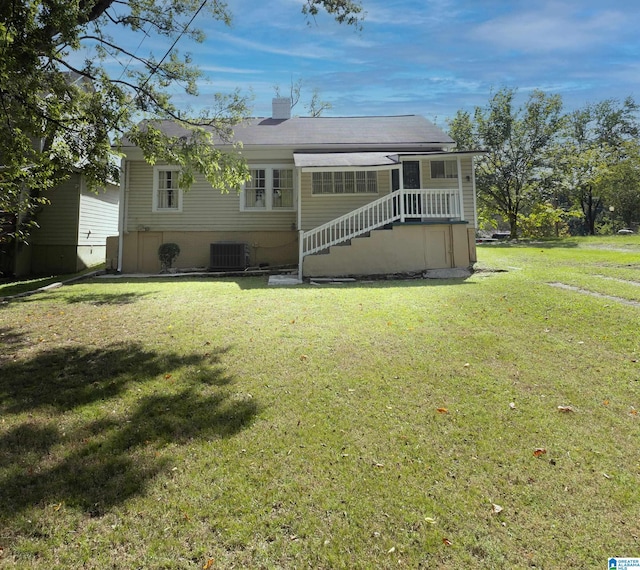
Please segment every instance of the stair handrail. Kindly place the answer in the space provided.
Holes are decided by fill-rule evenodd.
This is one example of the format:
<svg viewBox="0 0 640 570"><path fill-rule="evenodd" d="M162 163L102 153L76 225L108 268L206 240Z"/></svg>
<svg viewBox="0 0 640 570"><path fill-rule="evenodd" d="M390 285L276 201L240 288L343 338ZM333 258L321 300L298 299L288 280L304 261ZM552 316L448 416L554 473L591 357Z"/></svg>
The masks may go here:
<svg viewBox="0 0 640 570"><path fill-rule="evenodd" d="M427 212L432 218L460 218L462 205L460 204L457 189L399 189L308 231L300 231L300 249L301 259L306 256L329 248L399 220L404 221L405 217L419 216Z"/></svg>
<svg viewBox="0 0 640 570"><path fill-rule="evenodd" d="M393 192L306 232L301 232L302 245L302 256L310 255L364 234L401 218L400 205L401 207L400 192Z"/></svg>

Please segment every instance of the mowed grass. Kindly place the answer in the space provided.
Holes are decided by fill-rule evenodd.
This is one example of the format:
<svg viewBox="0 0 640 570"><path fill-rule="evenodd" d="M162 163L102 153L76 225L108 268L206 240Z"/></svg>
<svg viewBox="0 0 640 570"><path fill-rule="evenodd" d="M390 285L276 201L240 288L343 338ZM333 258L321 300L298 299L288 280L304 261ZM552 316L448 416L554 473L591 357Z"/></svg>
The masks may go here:
<svg viewBox="0 0 640 570"><path fill-rule="evenodd" d="M265 279L90 280L0 305L0 567L22 568L603 568L609 556L640 556L640 238L623 236L606 240L585 239L480 247L478 270L470 279L446 281L376 281L337 285L268 288Z"/></svg>

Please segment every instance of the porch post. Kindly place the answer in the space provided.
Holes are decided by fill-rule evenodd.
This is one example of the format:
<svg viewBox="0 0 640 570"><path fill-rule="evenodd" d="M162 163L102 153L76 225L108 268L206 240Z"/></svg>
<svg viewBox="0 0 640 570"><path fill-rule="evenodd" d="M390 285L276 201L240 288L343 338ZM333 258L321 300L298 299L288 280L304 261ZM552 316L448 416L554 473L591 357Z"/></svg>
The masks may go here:
<svg viewBox="0 0 640 570"><path fill-rule="evenodd" d="M400 209L400 222L404 224L405 218L405 197L404 188L403 167L403 163L401 160L399 171L399 188L398 193L399 191Z"/></svg>

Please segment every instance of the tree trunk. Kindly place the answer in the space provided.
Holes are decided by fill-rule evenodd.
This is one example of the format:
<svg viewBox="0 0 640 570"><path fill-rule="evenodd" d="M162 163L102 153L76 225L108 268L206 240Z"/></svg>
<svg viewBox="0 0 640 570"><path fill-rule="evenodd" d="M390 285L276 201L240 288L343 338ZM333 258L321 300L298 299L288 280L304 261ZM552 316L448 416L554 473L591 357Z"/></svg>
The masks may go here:
<svg viewBox="0 0 640 570"><path fill-rule="evenodd" d="M508 216L510 228L510 238L508 239L517 239L517 214L511 213Z"/></svg>

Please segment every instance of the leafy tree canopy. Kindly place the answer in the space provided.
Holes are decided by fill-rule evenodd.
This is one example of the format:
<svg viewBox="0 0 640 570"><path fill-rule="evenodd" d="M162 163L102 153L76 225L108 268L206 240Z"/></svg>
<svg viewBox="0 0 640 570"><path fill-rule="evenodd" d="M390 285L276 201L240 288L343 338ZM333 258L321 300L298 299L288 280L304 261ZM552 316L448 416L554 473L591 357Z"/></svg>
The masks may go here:
<svg viewBox="0 0 640 570"><path fill-rule="evenodd" d="M626 143L636 139L640 131L637 114L639 108L633 98L629 97L622 102L614 99L607 99L595 104L589 104L568 114L564 123L560 138L551 150L553 173L558 191L562 194L568 205L574 205L582 209L584 226L587 233L594 234L596 230L596 221L602 210L606 188L602 183L602 179L609 179L606 174L610 168L625 158L626 153L633 148Z"/></svg>
<svg viewBox="0 0 640 570"><path fill-rule="evenodd" d="M488 152L478 161L476 173L479 198L481 202L506 219L510 223L512 237L517 236L517 226L522 207L540 176L545 163L545 152L559 132L563 122L561 97L557 95L548 95L541 91L533 91L522 107L515 104L516 90L504 88L493 94L486 106L476 108L473 116L460 110L449 124L449 132L456 142L459 149L481 148Z"/></svg>
<svg viewBox="0 0 640 570"><path fill-rule="evenodd" d="M112 143L124 134L142 148L150 161L170 160L184 166L184 183L189 184L195 172L203 172L216 188L236 187L247 175L246 167L236 154L223 154L211 144L214 138L229 139L234 125L248 114L247 100L237 92L216 97L214 107L195 117L184 116L171 100L171 93L177 86L195 96L200 73L189 57L176 49L180 40L202 41L205 34L195 25L204 14L228 25L233 15L223 0L8 0L0 3L0 212L4 212L4 226L10 217L15 230L5 233L5 237L25 239L36 208L46 202L43 191L56 185L74 169L81 168L91 186L98 186L118 176L118 169L112 158ZM303 0L301 8L307 18L315 18L322 9L339 22L359 26L362 18L362 8L357 0ZM140 120L146 117L175 120L194 131L190 139L168 137L157 129L139 127ZM126 49L127 45L141 45L145 36L165 37L163 51L158 53ZM110 72L114 61L121 65L117 73Z"/></svg>

